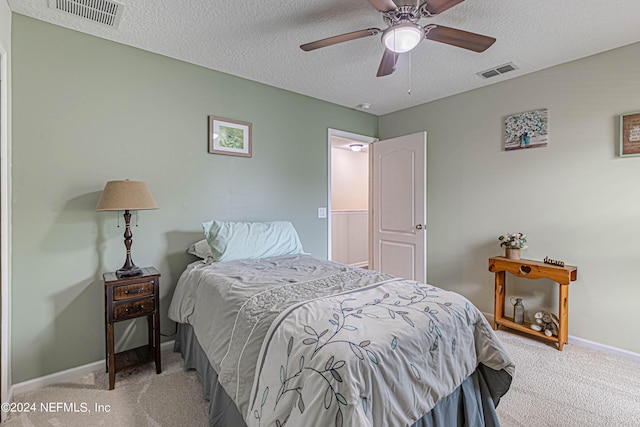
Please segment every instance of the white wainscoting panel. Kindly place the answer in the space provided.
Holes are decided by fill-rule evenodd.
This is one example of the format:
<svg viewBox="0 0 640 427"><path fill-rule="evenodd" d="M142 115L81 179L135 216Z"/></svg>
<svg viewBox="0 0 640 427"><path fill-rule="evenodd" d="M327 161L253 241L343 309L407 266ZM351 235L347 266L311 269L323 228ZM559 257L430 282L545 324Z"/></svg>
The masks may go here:
<svg viewBox="0 0 640 427"><path fill-rule="evenodd" d="M331 212L332 218L331 229L332 239L332 259L341 263L360 267L364 267L368 266L368 210L334 210Z"/></svg>

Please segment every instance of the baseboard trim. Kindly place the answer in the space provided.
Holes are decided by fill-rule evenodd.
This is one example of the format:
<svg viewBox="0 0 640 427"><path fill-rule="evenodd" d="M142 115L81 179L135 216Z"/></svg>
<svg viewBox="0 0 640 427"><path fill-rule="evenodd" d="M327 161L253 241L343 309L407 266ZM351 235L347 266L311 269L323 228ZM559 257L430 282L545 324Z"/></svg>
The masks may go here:
<svg viewBox="0 0 640 427"><path fill-rule="evenodd" d="M572 344L578 346L591 349L623 358L629 360L640 362L640 353L636 353L631 351L615 347L578 337L569 334L568 339L568 344ZM483 312L483 314L491 324L493 324L494 314Z"/></svg>
<svg viewBox="0 0 640 427"><path fill-rule="evenodd" d="M359 268L363 268L368 267L368 261L364 261L360 262L349 264L350 266Z"/></svg>
<svg viewBox="0 0 640 427"><path fill-rule="evenodd" d="M14 396L20 394L40 389L47 386L70 380L79 376L86 375L97 370L104 369L106 361L103 358L102 360L51 374L15 384L11 387L10 396ZM174 344L174 340L163 342L160 346L162 351L170 347L172 348Z"/></svg>
<svg viewBox="0 0 640 427"><path fill-rule="evenodd" d="M605 353L614 355L622 358L640 363L640 354L623 349L607 345L582 338L570 335L568 337L568 343L573 344L578 346L595 350Z"/></svg>

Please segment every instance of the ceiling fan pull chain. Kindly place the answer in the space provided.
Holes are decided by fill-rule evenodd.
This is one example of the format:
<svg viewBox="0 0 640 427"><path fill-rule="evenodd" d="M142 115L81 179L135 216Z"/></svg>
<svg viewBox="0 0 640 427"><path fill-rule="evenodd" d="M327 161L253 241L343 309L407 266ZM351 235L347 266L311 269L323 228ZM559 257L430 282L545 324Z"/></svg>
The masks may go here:
<svg viewBox="0 0 640 427"><path fill-rule="evenodd" d="M409 84L408 93L409 97L411 95L412 81L412 54L413 53L409 52Z"/></svg>

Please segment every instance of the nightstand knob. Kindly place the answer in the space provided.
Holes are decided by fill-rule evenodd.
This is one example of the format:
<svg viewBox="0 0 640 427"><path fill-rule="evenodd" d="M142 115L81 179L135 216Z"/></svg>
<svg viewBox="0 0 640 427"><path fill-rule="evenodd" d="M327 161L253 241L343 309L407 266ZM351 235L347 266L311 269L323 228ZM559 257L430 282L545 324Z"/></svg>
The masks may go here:
<svg viewBox="0 0 640 427"><path fill-rule="evenodd" d="M128 308L124 311L128 313L132 312L136 312L140 311L144 309L144 305L138 305L140 306L135 306L131 308Z"/></svg>

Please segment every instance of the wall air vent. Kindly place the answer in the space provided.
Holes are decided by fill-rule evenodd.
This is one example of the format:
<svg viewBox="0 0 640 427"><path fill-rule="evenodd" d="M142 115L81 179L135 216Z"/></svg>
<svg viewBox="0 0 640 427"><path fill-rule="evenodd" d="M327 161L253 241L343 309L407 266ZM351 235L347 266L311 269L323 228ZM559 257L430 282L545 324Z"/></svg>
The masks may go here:
<svg viewBox="0 0 640 427"><path fill-rule="evenodd" d="M49 7L58 10L87 19L111 27L116 27L119 25L124 5L112 0L49 0Z"/></svg>
<svg viewBox="0 0 640 427"><path fill-rule="evenodd" d="M518 69L511 61L510 63L504 64L478 73L476 74L484 78L490 78Z"/></svg>

